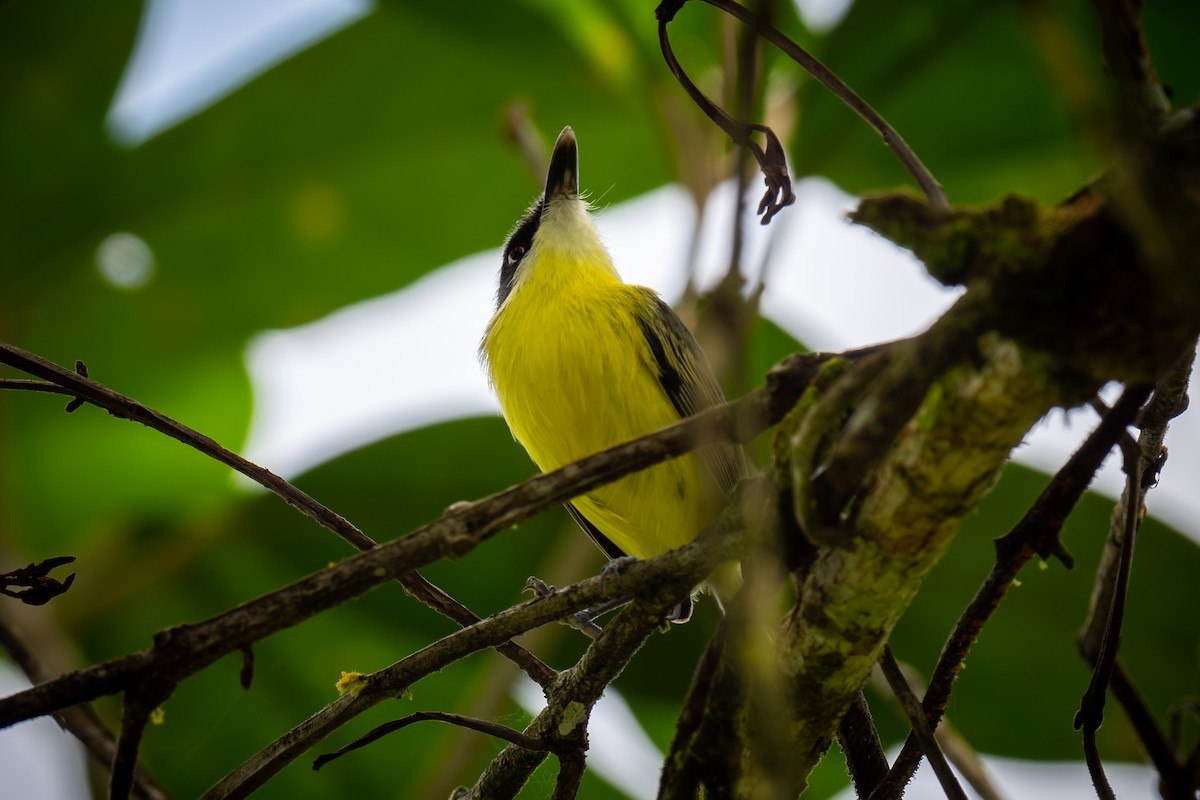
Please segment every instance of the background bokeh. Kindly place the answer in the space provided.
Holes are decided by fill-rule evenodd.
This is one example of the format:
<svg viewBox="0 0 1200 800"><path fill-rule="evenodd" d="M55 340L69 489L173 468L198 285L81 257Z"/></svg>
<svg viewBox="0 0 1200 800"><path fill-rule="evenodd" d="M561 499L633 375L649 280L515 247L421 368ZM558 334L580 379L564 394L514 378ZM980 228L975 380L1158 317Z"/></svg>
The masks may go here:
<svg viewBox="0 0 1200 800"><path fill-rule="evenodd" d="M673 236L610 243L634 254L678 240L677 252L656 262L681 291L693 227L730 228L727 146L676 87L658 53L652 2L523 0L499 4L380 2L350 14L343 30L308 42L249 82L160 133L114 123L109 114L145 15L142 2L0 2L0 338L65 365L84 359L94 378L235 448L251 440L278 470L262 434L268 378L245 367L274 331L310 324L356 303L413 287L443 266L497 247L537 190L537 180L503 131L517 103L546 138L569 122L581 136L584 181L598 206L612 208L673 183L659 226ZM232 479L228 470L167 438L89 407L66 417L58 397L0 391L0 569L63 554L78 556L72 590L43 608L0 607L61 670L145 648L156 629L213 615L346 556L349 548L281 503ZM792 5L779 2L777 24L819 55L897 127L959 203L989 203L1012 191L1054 203L1103 170L1105 153L1084 112L1105 85L1088 2L1036 4L858 0L831 30L812 29ZM331 699L340 670L376 671L451 630L451 625L389 586L259 645L253 689L237 688L238 661L229 658L181 686L143 746L149 769L178 797L193 796ZM1072 643L1083 617L1112 502L1089 496L1064 530L1078 567L1028 570L973 652L949 708L954 723L981 750L1013 759L1082 760L1071 718L1089 676ZM382 416L383 428L352 429L344 443L319 443L334 459L307 458L297 484L379 540L390 540L436 517L451 502L484 496L530 476L531 465L487 405L481 375L458 411L416 428ZM1121 653L1159 715L1197 688L1197 546L1151 517L1140 540ZM259 797L440 797L474 778L502 743L433 724L397 734L314 774L305 758L260 790ZM763 114L787 134L793 175L818 176L853 194L903 186L907 178L874 133L792 65L768 52ZM892 642L900 658L925 671L992 562L991 540L1012 526L1045 483L1045 475L1012 465L907 612ZM596 571L601 559L556 510L491 540L465 559L431 566L427 576L482 615L514 604L529 573L559 584ZM513 697L514 668L486 652L419 683L410 698L381 707L330 738L328 750L411 710L452 710L522 727L529 714ZM654 744L665 749L696 658L716 619L705 603L693 624L653 637L615 685ZM367 332L381 354L345 375L317 357L286 387L291 394L323 398L331 416L365 385L385 384L399 396L439 383L449 364L397 370L405 352L433 348L441 336L428 328L396 336ZM1200 6L1179 0L1146 4L1146 29L1161 72L1182 102L1200 95L1194 49ZM672 25L672 43L689 72L717 97L735 31L711 8L691 3ZM753 260L780 308L814 282L789 279L805 269L870 304L878 287L846 264L792 260L758 240ZM755 324L743 367L752 384L810 328L781 313ZM462 368L486 318L491 275L467 288L447 283L439 294L467 313L447 324L467 333ZM528 643L556 668L571 665L587 644L568 630L538 631ZM1115 707L1100 732L1101 750L1114 761L1142 760L1132 733ZM809 797L830 797L847 784L836 752L818 768ZM873 696L886 745L900 741L907 729L886 702ZM584 797L626 797L593 770L585 780ZM812 232L786 210L771 226L800 238ZM727 253L715 240L698 274L719 272ZM544 768L524 795L547 796L554 774ZM925 310L938 302L927 286L922 300L889 299ZM97 705L115 723L119 706L111 698Z"/></svg>

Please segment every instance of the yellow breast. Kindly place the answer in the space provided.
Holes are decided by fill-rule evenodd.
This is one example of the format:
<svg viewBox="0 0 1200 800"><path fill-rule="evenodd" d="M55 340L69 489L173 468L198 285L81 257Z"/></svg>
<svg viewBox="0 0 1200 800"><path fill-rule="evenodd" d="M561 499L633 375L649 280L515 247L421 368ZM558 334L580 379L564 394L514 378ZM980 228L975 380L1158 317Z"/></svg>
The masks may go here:
<svg viewBox="0 0 1200 800"><path fill-rule="evenodd" d="M621 282L607 263L544 253L494 316L482 343L489 375L513 435L544 472L678 421L679 416L659 382L653 358L638 323L638 304L646 301L640 291ZM622 479L572 502L581 513L625 553L645 559L691 541L715 511L713 499L702 487L695 456L687 455Z"/></svg>

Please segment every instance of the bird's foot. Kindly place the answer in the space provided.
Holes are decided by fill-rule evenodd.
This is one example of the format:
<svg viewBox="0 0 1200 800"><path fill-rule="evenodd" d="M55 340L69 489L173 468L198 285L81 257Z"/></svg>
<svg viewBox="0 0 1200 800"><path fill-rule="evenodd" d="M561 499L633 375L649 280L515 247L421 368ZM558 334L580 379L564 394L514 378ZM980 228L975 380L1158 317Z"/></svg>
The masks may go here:
<svg viewBox="0 0 1200 800"><path fill-rule="evenodd" d="M593 639L597 638L602 631L601 627L594 622L595 618L616 606L611 605L613 601L609 602L581 610L559 621L563 624L578 630ZM549 596L557 589L534 575L527 578L524 590L533 594L539 599ZM630 598L621 598L618 605L628 602Z"/></svg>
<svg viewBox="0 0 1200 800"><path fill-rule="evenodd" d="M544 598L554 592L556 588L552 585L548 584L536 576L529 576L522 591L532 593L538 599Z"/></svg>
<svg viewBox="0 0 1200 800"><path fill-rule="evenodd" d="M600 573L601 587L603 590L608 579L619 575L624 568L639 560L630 556L625 556L609 560ZM693 603L690 596L672 608L666 617L666 621L673 624L684 624L691 620L693 609ZM603 613L613 607L608 604L596 607L604 609L598 613ZM631 597L620 598L620 606L630 601Z"/></svg>
<svg viewBox="0 0 1200 800"><path fill-rule="evenodd" d="M611 560L605 564L600 573L601 589L603 591L607 589L607 583L611 578L618 577L625 568L637 562L637 558L630 556L623 556Z"/></svg>

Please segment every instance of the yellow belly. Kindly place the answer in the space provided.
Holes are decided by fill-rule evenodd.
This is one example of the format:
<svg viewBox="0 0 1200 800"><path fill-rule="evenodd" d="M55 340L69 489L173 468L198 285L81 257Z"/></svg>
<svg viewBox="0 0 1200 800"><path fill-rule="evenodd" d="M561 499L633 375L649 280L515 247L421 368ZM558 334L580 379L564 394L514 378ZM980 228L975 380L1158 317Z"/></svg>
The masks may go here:
<svg viewBox="0 0 1200 800"><path fill-rule="evenodd" d="M617 281L564 288L530 285L513 294L489 327L484 342L490 376L509 428L540 469L547 471L678 421L679 416L658 381L652 355L637 323L637 303L644 301L637 290ZM695 456L689 454L624 478L572 501L578 511L625 553L644 559L689 543L715 513L714 500L704 491Z"/></svg>

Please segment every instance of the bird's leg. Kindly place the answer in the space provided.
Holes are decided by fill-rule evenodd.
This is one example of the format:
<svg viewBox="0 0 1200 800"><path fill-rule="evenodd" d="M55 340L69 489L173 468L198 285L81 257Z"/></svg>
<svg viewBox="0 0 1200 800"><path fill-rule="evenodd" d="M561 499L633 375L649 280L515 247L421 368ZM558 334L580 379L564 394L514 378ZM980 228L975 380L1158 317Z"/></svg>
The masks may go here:
<svg viewBox="0 0 1200 800"><path fill-rule="evenodd" d="M611 559L603 568L600 575L602 588L610 577L618 576L623 568L637 561L635 557L627 556ZM668 622L675 624L685 624L690 620L693 610L693 603L690 596L673 608L666 618ZM594 608L603 609L592 615L593 618L615 607L608 604L603 604ZM631 597L620 598L622 605L632 599ZM585 609L581 614L590 612L594 609Z"/></svg>
<svg viewBox="0 0 1200 800"><path fill-rule="evenodd" d="M632 596L617 598L595 606L583 609L560 621L561 623L578 630L593 639L597 638L603 629L594 622L595 618L611 610L627 603L632 599ZM555 591L555 587L546 583L535 576L530 576L527 580L524 591L529 591L539 598L544 597Z"/></svg>
<svg viewBox="0 0 1200 800"><path fill-rule="evenodd" d="M619 576L624 568L638 562L637 558L630 556L621 556L610 560L605 564L600 573L601 589L605 591L609 579Z"/></svg>
<svg viewBox="0 0 1200 800"><path fill-rule="evenodd" d="M611 611L626 605L634 599L634 595L630 594L616 597L577 612L560 622L581 632L593 639L597 638L602 629L594 620ZM619 575L623 568L637 561L636 557L624 556L609 561L601 571L600 576L602 590L610 578ZM690 620L693 610L693 600L689 597L675 606L667 616L666 621L675 624L684 624ZM539 598L544 597L555 591L555 587L534 576L529 576L523 589L532 593Z"/></svg>

